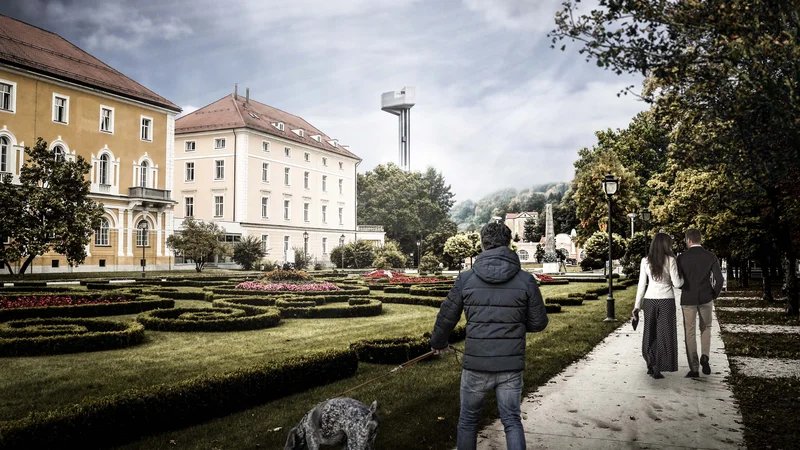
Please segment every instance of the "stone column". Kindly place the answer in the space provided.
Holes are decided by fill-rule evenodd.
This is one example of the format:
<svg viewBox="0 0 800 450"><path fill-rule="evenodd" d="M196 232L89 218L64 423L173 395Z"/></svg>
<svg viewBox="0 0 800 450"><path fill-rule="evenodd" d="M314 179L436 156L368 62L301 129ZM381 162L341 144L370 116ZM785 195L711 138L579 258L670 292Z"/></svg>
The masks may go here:
<svg viewBox="0 0 800 450"><path fill-rule="evenodd" d="M156 220L155 228L156 234L156 256L158 257L162 256L162 222L163 212L158 212L155 214Z"/></svg>

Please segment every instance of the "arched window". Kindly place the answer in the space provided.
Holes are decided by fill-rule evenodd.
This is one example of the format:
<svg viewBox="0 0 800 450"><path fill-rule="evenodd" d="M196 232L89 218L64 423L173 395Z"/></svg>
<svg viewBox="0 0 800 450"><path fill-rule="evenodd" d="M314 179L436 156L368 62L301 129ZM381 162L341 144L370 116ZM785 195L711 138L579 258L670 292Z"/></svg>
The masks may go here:
<svg viewBox="0 0 800 450"><path fill-rule="evenodd" d="M65 159L65 152L62 146L60 145L56 145L53 149L54 156L56 161L64 161Z"/></svg>
<svg viewBox="0 0 800 450"><path fill-rule="evenodd" d="M109 168L109 158L108 154L103 154L100 159L99 166L99 181L101 185L109 185L108 166Z"/></svg>
<svg viewBox="0 0 800 450"><path fill-rule="evenodd" d="M148 241L149 241L148 237L149 233L149 223L145 220L141 220L137 225L137 247L149 247Z"/></svg>
<svg viewBox="0 0 800 450"><path fill-rule="evenodd" d="M95 232L95 246L109 246L109 222L106 218L102 218L99 226Z"/></svg>
<svg viewBox="0 0 800 450"><path fill-rule="evenodd" d="M9 141L7 137L3 136L4 137L0 137L0 172L9 172L8 168L9 154L10 149L9 148Z"/></svg>
<svg viewBox="0 0 800 450"><path fill-rule="evenodd" d="M148 171L148 163L147 161L143 161L141 162L140 171L140 187L147 187Z"/></svg>
<svg viewBox="0 0 800 450"><path fill-rule="evenodd" d="M527 261L529 257L529 253L525 250L524 249L520 249L518 252L518 253L520 260L525 261Z"/></svg>

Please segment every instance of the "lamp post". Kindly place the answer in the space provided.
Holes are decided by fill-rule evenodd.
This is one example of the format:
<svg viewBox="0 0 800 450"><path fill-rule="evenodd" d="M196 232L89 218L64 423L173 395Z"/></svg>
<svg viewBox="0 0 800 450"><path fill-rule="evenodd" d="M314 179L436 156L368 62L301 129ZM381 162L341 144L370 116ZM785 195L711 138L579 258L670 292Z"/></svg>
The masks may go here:
<svg viewBox="0 0 800 450"><path fill-rule="evenodd" d="M148 225L146 221L142 221L139 225L140 234L141 234L142 257L141 262L142 272L141 276L145 279L145 269L146 265L145 252L145 246L147 238Z"/></svg>
<svg viewBox="0 0 800 450"><path fill-rule="evenodd" d="M307 231L306 230L303 234L304 242L304 259L303 263L307 266L308 262L308 243L309 235Z"/></svg>
<svg viewBox="0 0 800 450"><path fill-rule="evenodd" d="M615 315L615 301L613 297L613 275L612 248L613 243L612 236L612 196L615 195L618 189L619 181L611 174L607 174L602 182L603 190L607 196L608 208L608 221L609 255L608 290L607 305L607 316L604 322L616 322Z"/></svg>
<svg viewBox="0 0 800 450"><path fill-rule="evenodd" d="M651 218L651 214L646 206L642 211L641 214L643 221L643 225L645 237L645 255L647 255L649 247L648 244L648 225Z"/></svg>
<svg viewBox="0 0 800 450"><path fill-rule="evenodd" d="M630 235L632 239L634 235L634 220L637 216L637 214L635 213L628 213L628 215L626 215L630 218L631 226L631 231Z"/></svg>
<svg viewBox="0 0 800 450"><path fill-rule="evenodd" d="M421 241L419 240L416 241L417 251L417 265L418 269L421 262L421 256L420 251Z"/></svg>
<svg viewBox="0 0 800 450"><path fill-rule="evenodd" d="M344 250L345 236L343 233L340 237L341 261L341 268L344 269Z"/></svg>

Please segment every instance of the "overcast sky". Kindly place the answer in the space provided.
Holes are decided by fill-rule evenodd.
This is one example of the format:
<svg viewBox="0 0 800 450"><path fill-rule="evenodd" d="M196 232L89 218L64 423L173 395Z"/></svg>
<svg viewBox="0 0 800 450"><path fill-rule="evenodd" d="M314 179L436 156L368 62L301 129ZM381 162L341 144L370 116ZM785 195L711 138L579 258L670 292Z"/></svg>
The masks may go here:
<svg viewBox="0 0 800 450"><path fill-rule="evenodd" d="M411 114L412 169L421 170L430 165L442 171L460 200L478 197L504 187L520 188L551 181L570 181L578 149L595 143L594 130L623 127L645 106L630 96L618 98L616 94L627 85L640 83L640 78L616 76L584 61L574 45L565 52L550 49L546 34L553 26L553 17L562 0L236 0L149 1L105 0L2 0L0 12L57 33L132 78L191 112L232 92L234 83L250 88L251 98L303 117L362 157L361 173L380 163L397 162L397 118L380 110L380 93L415 85L418 101Z"/></svg>

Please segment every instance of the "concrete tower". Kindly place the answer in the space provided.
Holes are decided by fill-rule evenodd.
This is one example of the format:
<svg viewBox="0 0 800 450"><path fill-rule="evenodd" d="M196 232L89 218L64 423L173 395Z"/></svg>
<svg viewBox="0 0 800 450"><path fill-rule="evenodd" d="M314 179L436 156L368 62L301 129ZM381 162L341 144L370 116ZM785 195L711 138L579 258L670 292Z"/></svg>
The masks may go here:
<svg viewBox="0 0 800 450"><path fill-rule="evenodd" d="M382 110L390 113L399 117L399 166L406 171L410 171L410 110L415 104L415 87L405 87L399 92L394 91L383 93L381 97Z"/></svg>

